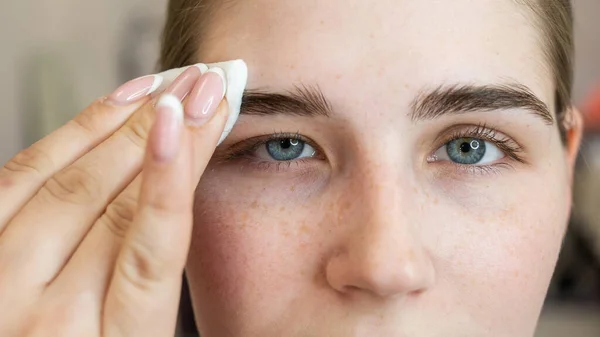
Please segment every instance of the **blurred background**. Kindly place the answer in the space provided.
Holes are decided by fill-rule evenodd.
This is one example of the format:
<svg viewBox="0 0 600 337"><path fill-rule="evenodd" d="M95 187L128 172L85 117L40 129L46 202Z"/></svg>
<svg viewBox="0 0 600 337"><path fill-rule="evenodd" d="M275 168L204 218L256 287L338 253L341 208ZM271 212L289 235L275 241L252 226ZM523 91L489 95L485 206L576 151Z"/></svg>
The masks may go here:
<svg viewBox="0 0 600 337"><path fill-rule="evenodd" d="M155 71L160 32L164 20L163 15L167 0L111 0L93 1L71 0L36 0L14 1L3 0L0 16L0 40L2 44L0 55L0 100L4 105L0 112L0 163L4 163L21 149L62 124L97 97L110 92L127 80ZM576 105L585 113L588 120L588 128L576 175L574 212L561 257L549 294L537 337L600 337L600 19L600 0L575 0L577 63L574 96ZM192 335L193 323L185 289L183 295L180 333Z"/></svg>

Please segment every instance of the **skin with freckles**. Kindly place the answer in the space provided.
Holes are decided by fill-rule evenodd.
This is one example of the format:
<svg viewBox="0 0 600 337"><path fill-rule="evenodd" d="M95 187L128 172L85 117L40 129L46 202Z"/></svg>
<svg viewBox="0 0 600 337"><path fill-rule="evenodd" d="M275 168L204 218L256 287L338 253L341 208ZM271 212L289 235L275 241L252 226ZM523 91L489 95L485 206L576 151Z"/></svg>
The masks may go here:
<svg viewBox="0 0 600 337"><path fill-rule="evenodd" d="M197 190L194 234L187 269L199 331L206 337L326 336L447 337L532 337L556 260L570 210L572 167L581 130L576 122L567 135L567 144L562 144L555 119L551 124L525 108L481 109L416 120L409 115L417 97L440 87L520 84L552 110L554 91L551 74L543 56L540 33L523 7L512 1L434 1L414 0L365 2L354 0L309 1L237 0L216 12L198 57L205 62L242 58L249 64L249 90L283 94L299 86L318 87L331 106L330 115L272 113L242 115L230 136L218 149ZM455 143L460 155L485 148L483 159L470 164L457 163L450 150ZM291 149L299 143L309 150L291 160L277 160L272 149Z"/></svg>

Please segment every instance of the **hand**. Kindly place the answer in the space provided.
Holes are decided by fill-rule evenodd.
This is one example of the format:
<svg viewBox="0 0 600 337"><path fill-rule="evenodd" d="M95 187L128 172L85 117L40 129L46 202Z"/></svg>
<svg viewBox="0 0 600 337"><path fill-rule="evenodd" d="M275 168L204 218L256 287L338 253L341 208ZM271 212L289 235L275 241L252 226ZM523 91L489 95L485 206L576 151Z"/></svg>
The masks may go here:
<svg viewBox="0 0 600 337"><path fill-rule="evenodd" d="M194 190L216 146L227 119L227 104L223 97L223 78L216 72L201 74L199 68L191 67L178 77L157 102L147 96L160 85L160 76L149 76L129 82L107 98L98 100L65 125L19 154L0 169L0 337L41 336L92 336L112 337L155 336L174 336L182 275L190 242ZM195 123L184 123L182 100L186 95L185 120ZM208 106L214 100L222 104Z"/></svg>

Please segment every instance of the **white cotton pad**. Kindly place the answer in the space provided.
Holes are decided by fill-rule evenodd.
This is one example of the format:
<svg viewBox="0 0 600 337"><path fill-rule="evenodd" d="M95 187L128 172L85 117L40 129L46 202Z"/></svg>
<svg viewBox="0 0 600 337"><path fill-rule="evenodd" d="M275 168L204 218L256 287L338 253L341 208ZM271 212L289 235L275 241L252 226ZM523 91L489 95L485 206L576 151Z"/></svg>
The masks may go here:
<svg viewBox="0 0 600 337"><path fill-rule="evenodd" d="M229 115L222 135L218 143L221 144L231 131L239 115L244 91L246 87L248 75L248 71L246 63L242 60L233 60L224 62L205 64L202 63L194 65L200 69L203 74L211 68L219 68L223 70L226 76L226 90L225 95L229 108ZM180 74L191 66L181 68L173 69L158 74L163 77L163 82L155 92L159 94L163 92Z"/></svg>

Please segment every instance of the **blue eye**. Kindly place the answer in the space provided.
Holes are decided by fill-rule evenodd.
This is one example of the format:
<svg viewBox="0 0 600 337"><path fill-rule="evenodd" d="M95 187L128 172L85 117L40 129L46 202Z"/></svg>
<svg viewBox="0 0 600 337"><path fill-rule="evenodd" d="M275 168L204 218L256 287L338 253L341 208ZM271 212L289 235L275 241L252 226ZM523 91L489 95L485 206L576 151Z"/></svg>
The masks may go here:
<svg viewBox="0 0 600 337"><path fill-rule="evenodd" d="M268 141L257 149L255 155L257 157L265 160L286 161L291 161L308 157L313 157L315 154L315 149L301 140L293 138L282 138L280 139L275 139Z"/></svg>
<svg viewBox="0 0 600 337"><path fill-rule="evenodd" d="M460 138L449 142L446 146L446 150L449 158L454 162L461 164L475 164L481 161L481 159L485 156L486 150L486 146L484 141L478 139L472 138Z"/></svg>
<svg viewBox="0 0 600 337"><path fill-rule="evenodd" d="M442 147L436 151L434 155L437 160L448 160L458 164L467 165L481 165L488 164L503 158L505 155L498 147L490 142L476 138L464 137L462 138L458 138L447 143Z"/></svg>

